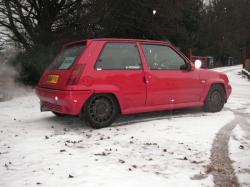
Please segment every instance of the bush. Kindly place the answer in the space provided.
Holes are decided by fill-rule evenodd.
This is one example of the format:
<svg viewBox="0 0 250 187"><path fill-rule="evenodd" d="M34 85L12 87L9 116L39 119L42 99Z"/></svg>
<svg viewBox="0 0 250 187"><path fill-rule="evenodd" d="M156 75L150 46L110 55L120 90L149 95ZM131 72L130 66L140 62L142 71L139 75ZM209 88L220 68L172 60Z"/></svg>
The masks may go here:
<svg viewBox="0 0 250 187"><path fill-rule="evenodd" d="M38 82L43 72L52 61L55 56L57 51L58 51L56 47L36 47L30 51L22 52L21 52L13 59L12 63L19 71L18 81L28 85L36 85Z"/></svg>

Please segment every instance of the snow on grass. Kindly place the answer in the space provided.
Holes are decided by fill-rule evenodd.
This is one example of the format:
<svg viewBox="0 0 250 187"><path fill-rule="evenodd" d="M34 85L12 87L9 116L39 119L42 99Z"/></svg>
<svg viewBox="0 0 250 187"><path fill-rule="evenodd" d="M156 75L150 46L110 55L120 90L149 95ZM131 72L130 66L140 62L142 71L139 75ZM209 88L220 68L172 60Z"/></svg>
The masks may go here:
<svg viewBox="0 0 250 187"><path fill-rule="evenodd" d="M250 186L250 140L249 128L250 124L250 83L248 79L241 73L242 69L242 65L237 65L239 66L234 66L229 69L227 68L217 68L216 71L227 72L228 77L232 86L232 94L230 97L226 106L228 109L232 110L246 120L247 124L246 123L243 130L239 125L243 125L243 121L239 119L238 123L239 123L237 127L234 130L230 139L229 146L230 157L233 162L233 166L234 168L240 184L244 187L246 186Z"/></svg>
<svg viewBox="0 0 250 187"><path fill-rule="evenodd" d="M204 113L200 110L194 111L187 109L180 112L152 114L152 117L138 120L133 116L124 117L122 122L118 121L113 127L97 130L92 130L76 117L57 118L48 112L40 113L39 108L39 101L32 91L8 101L0 103L0 186L52 186L85 186L90 187L131 186L171 186L175 187L192 186L213 186L212 176L206 174L206 168L209 163L210 151L213 140L220 128L235 118L232 111L236 110L248 114L250 104L249 81L238 74L241 70L240 66L215 69L227 73L233 88L233 92L222 112L212 114ZM245 166L249 163L247 150L238 150L239 142L231 138L229 147L233 147L232 151L234 160L238 161L233 164L236 169L239 163ZM249 182L244 173L243 180L240 175L240 181ZM237 131L235 137L242 136Z"/></svg>
<svg viewBox="0 0 250 187"><path fill-rule="evenodd" d="M227 104L225 106L228 108L233 109L237 109L237 110L245 108L247 110L246 113L248 113L250 106L250 83L248 79L242 75L241 70L242 72L242 65L239 65L235 66L218 68L215 69L216 71L228 73L227 74L229 81L232 86L232 93L229 99Z"/></svg>
<svg viewBox="0 0 250 187"><path fill-rule="evenodd" d="M218 71L221 72L229 73L235 70L237 70L242 69L243 65L236 65L232 66L228 66L222 67L213 68L212 70Z"/></svg>
<svg viewBox="0 0 250 187"><path fill-rule="evenodd" d="M136 123L131 122L127 125L123 125L117 124L112 127L98 130L93 130L84 125L78 118L72 117L58 118L49 113L39 113L39 102L37 98L32 92L24 96L19 97L9 101L0 103L0 177L0 186L34 186L38 185L51 186L124 186L128 187L137 186L213 186L212 176L205 174L206 167L209 163L210 150L213 139L216 133L221 127L234 118L233 112L227 111L223 111L219 113L211 114L207 114L199 111L195 114L186 110L183 115L168 115L166 119L162 119Z"/></svg>
<svg viewBox="0 0 250 187"><path fill-rule="evenodd" d="M242 187L245 187L250 186L250 156L249 158L250 152L250 140L249 135L246 134L240 127L241 126L237 126L233 131L233 133L230 139L229 148L230 156L233 162L233 165L239 181Z"/></svg>

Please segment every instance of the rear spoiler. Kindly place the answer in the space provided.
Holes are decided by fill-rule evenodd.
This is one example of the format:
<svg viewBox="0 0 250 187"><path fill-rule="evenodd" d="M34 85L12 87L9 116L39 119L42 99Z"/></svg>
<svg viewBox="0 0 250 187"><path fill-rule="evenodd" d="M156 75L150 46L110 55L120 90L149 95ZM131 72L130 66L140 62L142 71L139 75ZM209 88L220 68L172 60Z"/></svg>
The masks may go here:
<svg viewBox="0 0 250 187"><path fill-rule="evenodd" d="M62 49L64 49L70 47L74 45L82 44L86 45L86 47L92 42L89 40L79 40L81 41L76 41L64 44Z"/></svg>

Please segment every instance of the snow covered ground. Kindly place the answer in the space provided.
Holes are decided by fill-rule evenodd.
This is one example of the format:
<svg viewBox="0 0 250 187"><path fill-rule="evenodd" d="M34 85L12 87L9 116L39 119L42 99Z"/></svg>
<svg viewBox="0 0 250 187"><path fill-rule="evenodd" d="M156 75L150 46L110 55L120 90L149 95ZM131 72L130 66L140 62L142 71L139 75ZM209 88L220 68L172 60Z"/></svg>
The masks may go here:
<svg viewBox="0 0 250 187"><path fill-rule="evenodd" d="M165 186L179 187L188 186L214 186L213 177L208 171L209 169L211 149L216 133L225 125L236 118L236 115L242 115L250 124L250 82L237 73L241 71L241 66L215 69L227 73L233 88L232 95L222 112L213 114L204 113L199 109L194 109L135 115L120 118L113 127L93 131L77 118L71 117L59 118L50 113L39 113L39 100L31 90L9 101L0 103L0 186L8 187L23 186L80 186L93 187L100 186L104 187L121 186L131 187L146 186ZM249 168L250 163L249 156L249 134L238 125L233 131L230 141L230 158L234 161L233 165L240 183L247 187L250 182ZM237 114L234 112L242 112Z"/></svg>
<svg viewBox="0 0 250 187"><path fill-rule="evenodd" d="M247 134L239 127L241 126L237 126L234 130L230 140L230 156L233 162L233 165L239 181L242 186L250 186L250 156L249 158L250 152L250 139L249 134Z"/></svg>

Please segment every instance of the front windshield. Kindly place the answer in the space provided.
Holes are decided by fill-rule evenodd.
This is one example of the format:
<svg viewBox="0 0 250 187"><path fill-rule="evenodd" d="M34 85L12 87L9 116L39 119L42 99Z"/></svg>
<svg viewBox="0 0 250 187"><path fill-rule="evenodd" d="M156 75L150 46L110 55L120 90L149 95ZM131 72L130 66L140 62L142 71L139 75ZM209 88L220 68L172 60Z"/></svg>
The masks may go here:
<svg viewBox="0 0 250 187"><path fill-rule="evenodd" d="M69 47L65 49L57 56L53 62L49 67L48 69L53 70L65 70L70 68L74 62L75 60L80 54L85 47L85 45L81 44L80 45L76 45Z"/></svg>

